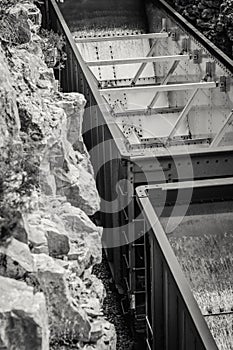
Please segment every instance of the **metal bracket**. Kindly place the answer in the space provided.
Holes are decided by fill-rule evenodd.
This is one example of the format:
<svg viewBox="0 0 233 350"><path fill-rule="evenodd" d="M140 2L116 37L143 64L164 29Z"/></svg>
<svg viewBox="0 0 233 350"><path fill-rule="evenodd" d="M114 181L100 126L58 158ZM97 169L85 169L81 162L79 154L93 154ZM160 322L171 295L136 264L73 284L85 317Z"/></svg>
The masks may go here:
<svg viewBox="0 0 233 350"><path fill-rule="evenodd" d="M184 52L188 52L190 49L190 42L189 38L184 38L182 41L182 51Z"/></svg>
<svg viewBox="0 0 233 350"><path fill-rule="evenodd" d="M201 63L201 58L200 51L198 50L193 50L193 62L194 64L198 64Z"/></svg>
<svg viewBox="0 0 233 350"><path fill-rule="evenodd" d="M167 18L162 18L162 28L161 32L166 32L167 30Z"/></svg>
<svg viewBox="0 0 233 350"><path fill-rule="evenodd" d="M173 32L172 30L170 35L172 40L173 41L178 41L179 39L179 34L178 29L174 29Z"/></svg>
<svg viewBox="0 0 233 350"><path fill-rule="evenodd" d="M127 315L129 311L128 310L126 311L124 304L125 301L127 301L127 298L126 297L122 299L120 303L121 303L121 307L122 309L123 315Z"/></svg>
<svg viewBox="0 0 233 350"><path fill-rule="evenodd" d="M207 63L206 61L206 76L211 77L209 78L213 78L215 69L215 63L213 62L208 61Z"/></svg>
<svg viewBox="0 0 233 350"><path fill-rule="evenodd" d="M221 93L222 92L226 92L230 90L230 86L228 77L224 76L220 76L219 85Z"/></svg>

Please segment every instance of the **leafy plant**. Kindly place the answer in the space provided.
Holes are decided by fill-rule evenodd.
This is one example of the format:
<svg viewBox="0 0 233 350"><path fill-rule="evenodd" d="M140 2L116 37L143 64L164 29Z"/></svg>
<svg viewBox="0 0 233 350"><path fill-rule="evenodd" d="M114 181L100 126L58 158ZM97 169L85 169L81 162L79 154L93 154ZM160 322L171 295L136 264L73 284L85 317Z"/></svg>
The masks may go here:
<svg viewBox="0 0 233 350"><path fill-rule="evenodd" d="M65 42L64 37L60 35L51 30L41 29L40 35L43 39L42 44L42 50L44 54L46 64L51 68L63 68L64 66L64 62L66 61L67 57L65 50Z"/></svg>

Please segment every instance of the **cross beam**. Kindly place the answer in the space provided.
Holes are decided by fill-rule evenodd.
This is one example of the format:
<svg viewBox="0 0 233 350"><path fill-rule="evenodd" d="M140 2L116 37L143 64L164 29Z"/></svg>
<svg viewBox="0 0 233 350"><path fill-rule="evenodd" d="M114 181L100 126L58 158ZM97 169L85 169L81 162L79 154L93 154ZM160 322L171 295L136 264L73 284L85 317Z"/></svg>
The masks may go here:
<svg viewBox="0 0 233 350"><path fill-rule="evenodd" d="M224 122L223 126L221 128L214 138L210 145L211 148L216 147L218 146L223 137L228 126L230 125L232 116L233 116L233 110L232 110Z"/></svg>
<svg viewBox="0 0 233 350"><path fill-rule="evenodd" d="M168 91L173 91L192 90L198 88L207 89L216 88L218 84L216 83L218 82L195 82L191 83L170 84L162 85L150 85L144 86L126 87L122 87L110 88L98 89L101 94L107 93L122 92L148 92L152 91L156 92L163 91L167 92Z"/></svg>
<svg viewBox="0 0 233 350"><path fill-rule="evenodd" d="M177 113L182 111L184 107L182 106L178 106L174 107L159 107L151 109L148 114L148 110L146 109L125 110L124 112L114 112L114 114L116 117L120 117L137 116L142 115L144 116L149 114L150 115L162 114Z"/></svg>
<svg viewBox="0 0 233 350"><path fill-rule="evenodd" d="M149 63L161 61L179 60L186 61L190 59L190 55L171 55L169 56L162 56L142 57L129 58L121 59L101 60L89 61L85 61L85 62L89 67L94 66L100 66L119 65L132 64L145 63Z"/></svg>
<svg viewBox="0 0 233 350"><path fill-rule="evenodd" d="M149 39L159 39L168 38L170 34L166 32L161 32L163 33L156 33L138 34L118 35L97 36L93 37L75 38L74 39L76 43L86 43L95 42L114 41L130 40Z"/></svg>

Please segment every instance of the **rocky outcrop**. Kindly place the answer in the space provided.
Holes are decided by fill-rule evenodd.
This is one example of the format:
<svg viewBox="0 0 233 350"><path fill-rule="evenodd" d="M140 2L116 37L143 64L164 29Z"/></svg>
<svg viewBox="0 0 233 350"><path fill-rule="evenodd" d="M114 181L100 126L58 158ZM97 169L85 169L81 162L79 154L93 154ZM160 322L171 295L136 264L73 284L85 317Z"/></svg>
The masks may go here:
<svg viewBox="0 0 233 350"><path fill-rule="evenodd" d="M85 312L71 297L65 277L65 270L55 261L47 255L43 254L34 255L34 259L36 267L36 275L38 279L40 287L44 293L46 298L49 315L49 319L51 334L51 340L62 338L71 341L74 339L79 340L88 341L90 330L90 323Z"/></svg>
<svg viewBox="0 0 233 350"><path fill-rule="evenodd" d="M0 276L0 348L3 350L14 350L12 349L23 350L29 349L38 350L49 350L49 340L48 323L46 305L44 295L41 293L34 293L33 288L26 285L26 283L20 282L10 278L5 278Z"/></svg>
<svg viewBox="0 0 233 350"><path fill-rule="evenodd" d="M47 350L49 341L51 349L62 350L62 344L75 344L80 349L99 349L110 350L115 349L116 343L115 329L103 318L102 309L105 293L102 283L91 274L93 265L101 261L101 242L102 228L95 226L89 217L99 210L99 197L96 189L92 167L81 135L82 117L86 100L80 93L61 93L51 68L45 63L46 40L40 36L41 14L32 2L20 0L14 7L11 2L2 9L0 4L0 28L4 28L0 36L1 43L0 52L0 106L1 110L0 121L0 273L1 296L0 305L0 349L15 349L16 338L20 337L17 350ZM16 22L14 29L9 35L10 27Z"/></svg>
<svg viewBox="0 0 233 350"><path fill-rule="evenodd" d="M25 244L13 238L7 246L1 245L0 248L0 275L17 279L24 279L28 273L32 273L34 270L34 263L28 245Z"/></svg>

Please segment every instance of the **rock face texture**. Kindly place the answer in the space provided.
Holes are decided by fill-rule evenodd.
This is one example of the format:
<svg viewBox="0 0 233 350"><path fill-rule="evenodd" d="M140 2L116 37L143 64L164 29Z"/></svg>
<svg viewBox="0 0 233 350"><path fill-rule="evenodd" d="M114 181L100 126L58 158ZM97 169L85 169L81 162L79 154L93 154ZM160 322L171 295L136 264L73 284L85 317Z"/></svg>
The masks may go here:
<svg viewBox="0 0 233 350"><path fill-rule="evenodd" d="M86 101L82 94L76 93L61 93L54 77L53 69L47 66L45 57L50 57L52 49L47 43L60 39L53 33L45 32L41 35L41 13L32 1L11 1L0 4L0 190L0 348L6 350L29 350L68 349L74 345L79 349L95 349L114 350L116 345L116 337L114 327L103 318L102 307L105 292L102 283L91 273L93 265L101 261L101 242L102 228L95 226L89 217L99 209L99 197L96 189L92 167L81 135L82 117Z"/></svg>
<svg viewBox="0 0 233 350"><path fill-rule="evenodd" d="M1 294L0 303L0 348L6 350L16 349L21 350L29 349L42 350L49 350L49 341L48 322L45 298L42 293L38 293L34 294L32 287L28 287L26 283L16 281L10 278L5 278L0 276L0 296Z"/></svg>

